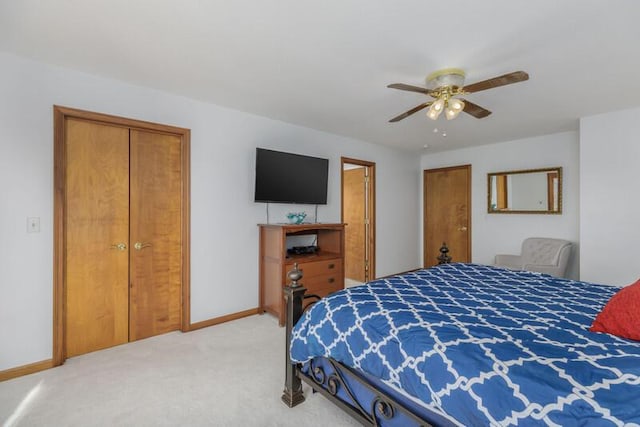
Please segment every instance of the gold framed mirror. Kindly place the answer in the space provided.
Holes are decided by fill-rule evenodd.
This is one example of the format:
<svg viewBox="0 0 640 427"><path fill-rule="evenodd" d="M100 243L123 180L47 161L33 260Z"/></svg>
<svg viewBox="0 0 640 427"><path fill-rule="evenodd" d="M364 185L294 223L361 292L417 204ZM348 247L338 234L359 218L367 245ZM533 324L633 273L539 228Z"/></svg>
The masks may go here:
<svg viewBox="0 0 640 427"><path fill-rule="evenodd" d="M488 213L562 214L562 167L551 167L547 168L498 172L488 174Z"/></svg>

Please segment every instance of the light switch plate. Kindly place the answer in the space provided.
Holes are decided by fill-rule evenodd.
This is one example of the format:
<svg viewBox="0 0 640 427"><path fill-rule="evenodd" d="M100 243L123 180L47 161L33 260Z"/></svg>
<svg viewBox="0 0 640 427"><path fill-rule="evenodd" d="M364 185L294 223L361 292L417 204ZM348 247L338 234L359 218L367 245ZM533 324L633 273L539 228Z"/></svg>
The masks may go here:
<svg viewBox="0 0 640 427"><path fill-rule="evenodd" d="M38 217L28 217L27 220L27 232L30 233L39 233L40 231L40 218Z"/></svg>

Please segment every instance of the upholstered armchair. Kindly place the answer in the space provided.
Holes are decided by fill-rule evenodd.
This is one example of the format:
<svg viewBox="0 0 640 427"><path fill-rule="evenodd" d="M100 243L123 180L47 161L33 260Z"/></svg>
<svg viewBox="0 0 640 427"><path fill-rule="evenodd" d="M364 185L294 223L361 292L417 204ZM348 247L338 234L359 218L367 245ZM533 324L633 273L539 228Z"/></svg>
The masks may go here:
<svg viewBox="0 0 640 427"><path fill-rule="evenodd" d="M531 237L524 240L522 246L521 255L504 255L500 254L495 256L495 265L515 270L524 270L545 273L558 277L565 277L568 262L571 252L572 243L566 240L550 238Z"/></svg>

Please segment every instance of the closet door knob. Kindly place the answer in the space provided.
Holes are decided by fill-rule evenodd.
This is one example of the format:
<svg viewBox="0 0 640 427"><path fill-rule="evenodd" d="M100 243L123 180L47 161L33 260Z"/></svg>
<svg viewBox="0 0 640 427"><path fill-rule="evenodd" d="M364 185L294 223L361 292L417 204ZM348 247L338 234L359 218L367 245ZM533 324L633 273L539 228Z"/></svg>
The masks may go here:
<svg viewBox="0 0 640 427"><path fill-rule="evenodd" d="M128 246L124 243L123 242L119 243L113 244L110 246L110 249L115 249L119 251L125 251L127 247Z"/></svg>
<svg viewBox="0 0 640 427"><path fill-rule="evenodd" d="M145 242L137 242L134 244L134 248L139 251L140 250L144 249L143 248L152 246L151 243Z"/></svg>

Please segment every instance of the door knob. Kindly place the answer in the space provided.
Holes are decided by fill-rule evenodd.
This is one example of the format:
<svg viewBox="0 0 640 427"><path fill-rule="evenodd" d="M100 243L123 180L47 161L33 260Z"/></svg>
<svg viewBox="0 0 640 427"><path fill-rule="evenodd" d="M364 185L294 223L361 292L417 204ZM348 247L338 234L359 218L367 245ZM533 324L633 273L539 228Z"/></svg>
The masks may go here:
<svg viewBox="0 0 640 427"><path fill-rule="evenodd" d="M125 243L121 242L120 243L112 244L110 247L110 249L115 249L119 251L125 251L127 247L127 246Z"/></svg>
<svg viewBox="0 0 640 427"><path fill-rule="evenodd" d="M465 226L460 226L462 227L458 227L457 230L460 231L467 231L467 227Z"/></svg>
<svg viewBox="0 0 640 427"><path fill-rule="evenodd" d="M137 242L134 244L134 248L139 251L140 250L144 249L143 248L152 246L151 243L145 242Z"/></svg>

